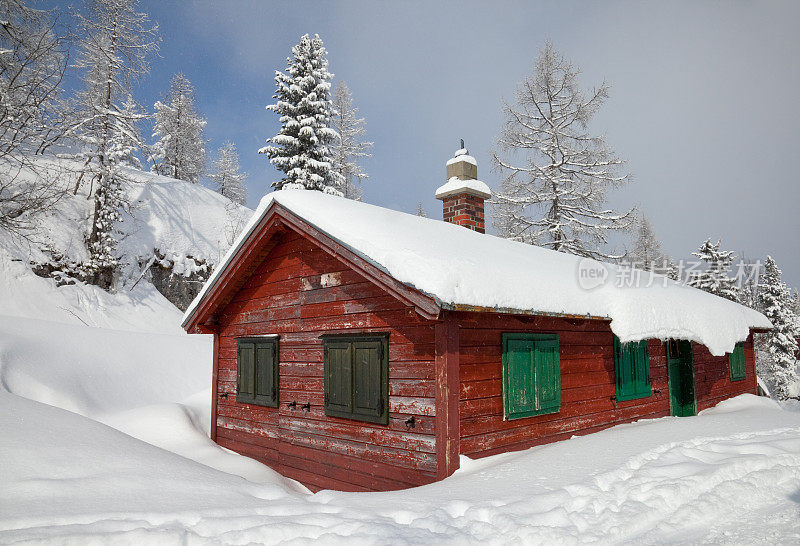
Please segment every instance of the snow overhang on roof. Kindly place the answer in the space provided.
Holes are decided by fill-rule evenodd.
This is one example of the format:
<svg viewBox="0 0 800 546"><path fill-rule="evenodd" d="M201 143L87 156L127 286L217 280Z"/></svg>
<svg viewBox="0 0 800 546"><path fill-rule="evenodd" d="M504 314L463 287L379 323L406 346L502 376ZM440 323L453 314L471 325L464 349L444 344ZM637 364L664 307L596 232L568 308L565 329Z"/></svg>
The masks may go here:
<svg viewBox="0 0 800 546"><path fill-rule="evenodd" d="M466 306L499 312L588 317L611 319L611 330L624 342L646 339L686 339L703 344L716 356L732 351L736 343L747 338L751 329L768 329L773 326L762 314L738 304L675 282L660 275L619 267L477 232L455 225L313 191L285 190L265 195L249 223L188 309L183 320L184 328L209 291L232 264L237 253L248 241L274 202L402 285L434 298L443 309L455 309ZM639 277L636 283L628 282L630 277Z"/></svg>

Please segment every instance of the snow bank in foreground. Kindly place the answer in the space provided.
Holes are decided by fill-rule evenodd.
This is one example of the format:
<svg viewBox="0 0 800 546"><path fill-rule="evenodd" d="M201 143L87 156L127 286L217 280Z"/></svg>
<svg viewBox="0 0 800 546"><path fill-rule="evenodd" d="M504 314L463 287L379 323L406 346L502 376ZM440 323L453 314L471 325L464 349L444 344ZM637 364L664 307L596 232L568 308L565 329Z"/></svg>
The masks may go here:
<svg viewBox="0 0 800 546"><path fill-rule="evenodd" d="M274 201L278 203L378 266L398 280L434 297L445 306L465 305L542 313L567 314L610 318L612 331L624 342L652 338L663 339L672 338L692 340L703 344L716 356L732 351L736 342L746 339L750 328L768 328L772 326L763 315L748 308L656 275L642 271L638 287L618 286L618 278L625 273L615 266L471 231L462 227L312 191L287 190L270 193L263 198L256 212L225 258L184 315L184 323L233 255L233 251L244 241ZM601 277L578 277L592 271ZM586 284L599 278L601 282L595 286Z"/></svg>
<svg viewBox="0 0 800 546"><path fill-rule="evenodd" d="M164 335L102 329L0 315L0 388L26 398L68 410L100 421L139 439L210 466L258 482L274 481L275 473L260 463L224 450L208 439L210 426L211 336ZM137 307L127 307L131 314L137 314Z"/></svg>
<svg viewBox="0 0 800 546"><path fill-rule="evenodd" d="M5 433L0 451L0 542L51 540L80 543L193 544L231 544L296 542L332 544L439 543L451 544L676 542L787 543L800 537L800 510L795 499L800 488L800 415L782 411L749 395L736 400L736 411L707 412L699 417L648 420L569 440L474 462L474 466L438 483L406 491L369 494L352 494L326 491L313 495L302 494L277 477L262 484L251 483L154 447L78 415L0 392L0 429Z"/></svg>

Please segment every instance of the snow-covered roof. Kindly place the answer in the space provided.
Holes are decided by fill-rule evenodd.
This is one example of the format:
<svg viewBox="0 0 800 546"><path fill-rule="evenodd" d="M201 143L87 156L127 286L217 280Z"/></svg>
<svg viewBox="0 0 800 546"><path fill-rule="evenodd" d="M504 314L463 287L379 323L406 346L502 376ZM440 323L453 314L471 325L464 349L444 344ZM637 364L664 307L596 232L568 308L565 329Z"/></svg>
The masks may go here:
<svg viewBox="0 0 800 546"><path fill-rule="evenodd" d="M451 177L448 182L438 188L435 193L436 199L443 199L451 195L466 192L487 199L491 199L491 189L482 181L475 179L461 179L457 177Z"/></svg>
<svg viewBox="0 0 800 546"><path fill-rule="evenodd" d="M628 285L631 270L473 231L460 226L313 191L283 190L266 195L248 224L184 315L184 325L223 271L228 267L236 251L248 238L273 203L277 203L399 281L432 297L444 308L463 306L491 308L504 312L577 315L611 319L611 330L624 342L653 338L661 339L676 338L702 343L716 356L732 351L736 342L746 339L751 328L770 328L771 324L762 314L738 304L650 273L637 271L641 282Z"/></svg>

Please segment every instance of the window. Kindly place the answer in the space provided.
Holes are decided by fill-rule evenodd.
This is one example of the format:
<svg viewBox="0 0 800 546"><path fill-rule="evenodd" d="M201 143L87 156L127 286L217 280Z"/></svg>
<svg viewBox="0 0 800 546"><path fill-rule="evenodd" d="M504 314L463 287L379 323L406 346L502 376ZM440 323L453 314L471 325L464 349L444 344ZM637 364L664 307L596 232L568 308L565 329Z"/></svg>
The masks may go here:
<svg viewBox="0 0 800 546"><path fill-rule="evenodd" d="M631 343L621 344L618 338L613 336L616 384L616 397L618 401L623 401L647 397L651 396L650 371L648 349L648 344L646 340Z"/></svg>
<svg viewBox="0 0 800 546"><path fill-rule="evenodd" d="M324 403L326 415L388 425L388 334L354 336L322 335L324 351Z"/></svg>
<svg viewBox="0 0 800 546"><path fill-rule="evenodd" d="M736 344L733 352L729 354L729 364L731 381L739 381L746 378L746 371L744 351L743 343L740 342Z"/></svg>
<svg viewBox="0 0 800 546"><path fill-rule="evenodd" d="M277 407L278 403L278 340L276 336L271 338L244 338L238 339L237 364L237 401L247 403L273 407Z"/></svg>
<svg viewBox="0 0 800 546"><path fill-rule="evenodd" d="M559 343L557 334L505 333L503 337L503 394L504 418L509 420L551 413L557 413L560 409L560 370Z"/></svg>

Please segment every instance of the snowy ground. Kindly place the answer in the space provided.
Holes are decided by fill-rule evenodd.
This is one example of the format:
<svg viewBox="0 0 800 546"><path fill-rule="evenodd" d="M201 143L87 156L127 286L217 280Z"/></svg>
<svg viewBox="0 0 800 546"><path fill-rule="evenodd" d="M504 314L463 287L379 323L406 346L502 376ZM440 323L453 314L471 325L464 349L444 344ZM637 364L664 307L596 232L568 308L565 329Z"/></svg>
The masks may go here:
<svg viewBox="0 0 800 546"><path fill-rule="evenodd" d="M465 462L459 473L442 482L408 491L373 494L323 492L313 495L258 463L218 448L206 438L210 368L208 340L201 337L116 331L6 316L0 318L0 418L0 492L0 542L5 544L31 541L145 543L245 543L256 542L394 543L623 542L795 542L800 540L800 413L785 411L767 400L745 395L692 418L650 420L522 452Z"/></svg>

